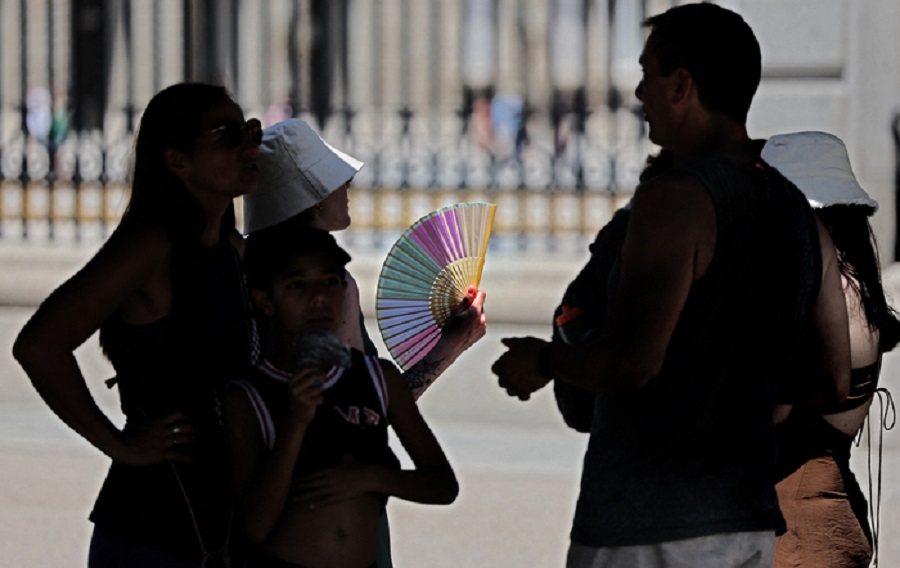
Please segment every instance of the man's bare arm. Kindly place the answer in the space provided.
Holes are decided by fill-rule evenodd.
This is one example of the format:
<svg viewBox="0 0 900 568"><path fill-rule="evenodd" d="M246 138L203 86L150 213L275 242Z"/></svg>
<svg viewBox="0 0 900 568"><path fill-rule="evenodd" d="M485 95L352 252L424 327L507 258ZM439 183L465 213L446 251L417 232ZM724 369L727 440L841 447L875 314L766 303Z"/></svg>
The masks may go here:
<svg viewBox="0 0 900 568"><path fill-rule="evenodd" d="M510 349L494 366L503 386L510 394L525 398L536 388L543 386L540 381L533 380L539 365L536 351L540 351L540 366L555 379L562 380L593 390L605 390L613 387L640 388L659 373L669 343L693 282L703 274L711 261L715 249L716 227L715 209L707 192L695 178L688 176L668 176L640 187L634 197L630 222L622 253L621 279L612 305L611 316L600 340L593 344L575 346L534 341L508 342ZM522 377L523 387L519 393L517 377Z"/></svg>

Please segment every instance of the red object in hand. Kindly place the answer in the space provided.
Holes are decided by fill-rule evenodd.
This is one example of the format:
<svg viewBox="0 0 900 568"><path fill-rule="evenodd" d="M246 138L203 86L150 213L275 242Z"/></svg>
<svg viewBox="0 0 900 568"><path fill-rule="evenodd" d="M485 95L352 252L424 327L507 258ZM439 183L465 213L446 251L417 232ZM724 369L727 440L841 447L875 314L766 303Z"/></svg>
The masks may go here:
<svg viewBox="0 0 900 568"><path fill-rule="evenodd" d="M573 308L563 303L562 308L562 312L556 319L556 326L561 327L570 322L584 313L583 307L577 307Z"/></svg>

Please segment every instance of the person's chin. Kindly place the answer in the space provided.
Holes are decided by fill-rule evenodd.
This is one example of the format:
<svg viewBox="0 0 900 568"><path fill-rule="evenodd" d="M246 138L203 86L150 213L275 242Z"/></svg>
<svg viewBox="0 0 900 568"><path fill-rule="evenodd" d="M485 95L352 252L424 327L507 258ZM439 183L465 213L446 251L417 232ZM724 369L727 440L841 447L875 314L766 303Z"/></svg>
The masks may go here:
<svg viewBox="0 0 900 568"><path fill-rule="evenodd" d="M339 231L346 230L351 225L351 220L349 216L347 218L335 224L333 231Z"/></svg>
<svg viewBox="0 0 900 568"><path fill-rule="evenodd" d="M319 318L313 318L307 321L305 327L307 329L319 331L325 331L336 332L336 320L329 317L323 317Z"/></svg>
<svg viewBox="0 0 900 568"><path fill-rule="evenodd" d="M255 193L258 186L259 170L255 168L248 168L243 169L241 175L242 189L241 194Z"/></svg>
<svg viewBox="0 0 900 568"><path fill-rule="evenodd" d="M660 138L659 136L655 135L653 130L649 128L648 133L648 138L650 142L663 149L665 146L664 142Z"/></svg>

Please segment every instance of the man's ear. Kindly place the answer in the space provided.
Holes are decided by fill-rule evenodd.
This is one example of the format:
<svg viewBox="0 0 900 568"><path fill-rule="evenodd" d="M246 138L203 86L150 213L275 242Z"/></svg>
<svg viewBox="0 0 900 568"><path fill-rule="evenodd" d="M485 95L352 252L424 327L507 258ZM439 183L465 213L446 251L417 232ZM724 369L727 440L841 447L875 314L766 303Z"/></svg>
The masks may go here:
<svg viewBox="0 0 900 568"><path fill-rule="evenodd" d="M176 176L182 179L186 174L189 167L189 163L188 156L179 150L173 148L169 148L164 151L164 162L167 169Z"/></svg>
<svg viewBox="0 0 900 568"><path fill-rule="evenodd" d="M695 87L691 73L687 70L683 68L678 68L672 73L673 87L672 94L673 98L672 102L677 103L682 102L690 96Z"/></svg>
<svg viewBox="0 0 900 568"><path fill-rule="evenodd" d="M272 317L274 314L274 306L269 295L266 291L258 289L253 289L250 291L253 301L262 314L268 317Z"/></svg>

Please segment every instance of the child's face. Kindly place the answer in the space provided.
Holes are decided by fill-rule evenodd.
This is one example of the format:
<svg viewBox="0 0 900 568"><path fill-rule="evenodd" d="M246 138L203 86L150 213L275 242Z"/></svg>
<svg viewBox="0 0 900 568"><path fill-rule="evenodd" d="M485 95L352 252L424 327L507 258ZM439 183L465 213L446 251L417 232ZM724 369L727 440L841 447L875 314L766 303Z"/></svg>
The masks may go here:
<svg viewBox="0 0 900 568"><path fill-rule="evenodd" d="M336 331L339 324L346 284L343 279L343 274L327 263L323 254L297 255L287 265L282 273L274 278L271 285L271 291L263 296L254 295L258 305L264 314L272 318L283 333L293 335L301 331L313 329Z"/></svg>

